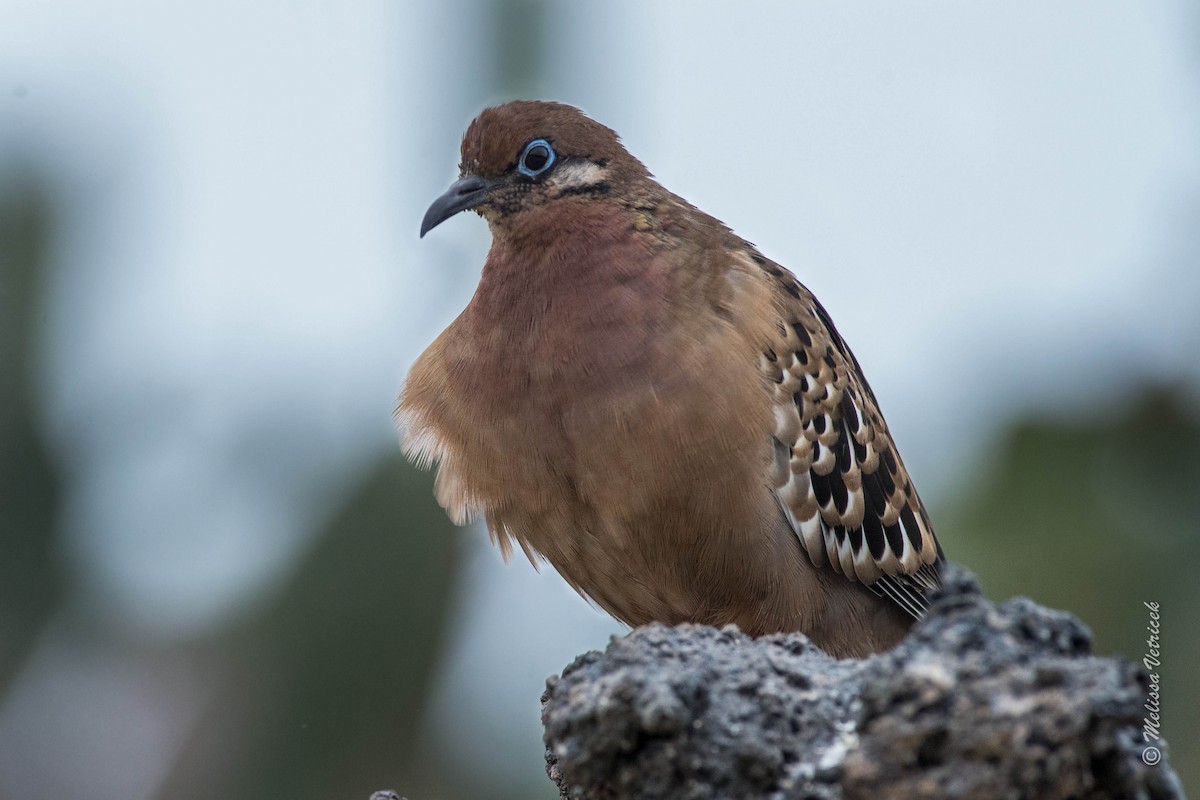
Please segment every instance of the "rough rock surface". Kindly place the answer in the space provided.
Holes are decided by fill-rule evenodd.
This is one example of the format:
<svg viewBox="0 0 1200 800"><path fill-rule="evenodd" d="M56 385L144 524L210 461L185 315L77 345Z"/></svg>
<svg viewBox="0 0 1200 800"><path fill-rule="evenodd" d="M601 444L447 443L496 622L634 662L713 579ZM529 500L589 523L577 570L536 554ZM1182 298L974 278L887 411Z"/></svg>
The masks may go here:
<svg viewBox="0 0 1200 800"><path fill-rule="evenodd" d="M606 651L584 654L548 685L543 702L548 771L564 798L607 800L615 798L873 798L1183 798L1182 786L1164 758L1152 767L1143 762L1142 727L1147 686L1145 676L1129 662L1090 656L1090 632L1075 618L1019 598L997 606L983 597L968 572L951 564L930 613L895 650L864 660L834 660L797 634L752 639L731 628L645 626L611 642Z"/></svg>

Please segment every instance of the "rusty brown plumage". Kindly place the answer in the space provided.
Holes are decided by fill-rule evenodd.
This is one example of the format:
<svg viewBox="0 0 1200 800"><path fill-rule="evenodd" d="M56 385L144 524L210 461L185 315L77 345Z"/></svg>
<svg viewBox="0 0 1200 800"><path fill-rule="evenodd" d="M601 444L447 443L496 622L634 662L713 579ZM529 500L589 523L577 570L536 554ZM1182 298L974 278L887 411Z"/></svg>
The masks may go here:
<svg viewBox="0 0 1200 800"><path fill-rule="evenodd" d="M398 406L406 450L422 465L437 461L436 497L457 523L481 516L506 557L515 542L531 558L544 557L581 593L625 623L734 623L754 635L799 629L835 656L857 656L888 648L924 610L941 555L933 530L857 362L819 302L793 276L715 220L661 187L609 130L566 105L526 101L484 110L464 136L460 180L429 209L422 232L460 210L474 209L487 219L494 238L477 291L463 312L414 364Z"/></svg>

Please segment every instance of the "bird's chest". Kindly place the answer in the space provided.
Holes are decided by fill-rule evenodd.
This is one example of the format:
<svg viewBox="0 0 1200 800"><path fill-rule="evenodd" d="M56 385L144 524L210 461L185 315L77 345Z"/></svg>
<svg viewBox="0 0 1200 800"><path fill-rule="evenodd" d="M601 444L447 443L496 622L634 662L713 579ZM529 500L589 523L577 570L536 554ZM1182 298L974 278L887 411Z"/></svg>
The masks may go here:
<svg viewBox="0 0 1200 800"><path fill-rule="evenodd" d="M712 328L690 328L678 321L668 303L648 307L645 293L655 288L635 283L598 292L586 304L577 300L541 304L527 316L512 314L472 337L454 374L465 421L475 425L466 477L485 507L502 509L517 530L544 554L564 544L564 532L587 529L609 543L635 528L659 530L667 520L695 522L690 517L670 510L710 508L717 497L728 494L722 480L757 486L769 423L754 359L720 341Z"/></svg>
<svg viewBox="0 0 1200 800"><path fill-rule="evenodd" d="M663 428L668 421L658 414L685 376L679 370L680 337L666 285L648 275L626 280L543 286L539 292L509 292L477 299L454 372L458 391L471 417L489 422L478 440L486 458L508 476L511 487L530 479L544 486L559 480L583 492L600 472L613 477L629 471L621 453L635 452L634 440L676 435Z"/></svg>

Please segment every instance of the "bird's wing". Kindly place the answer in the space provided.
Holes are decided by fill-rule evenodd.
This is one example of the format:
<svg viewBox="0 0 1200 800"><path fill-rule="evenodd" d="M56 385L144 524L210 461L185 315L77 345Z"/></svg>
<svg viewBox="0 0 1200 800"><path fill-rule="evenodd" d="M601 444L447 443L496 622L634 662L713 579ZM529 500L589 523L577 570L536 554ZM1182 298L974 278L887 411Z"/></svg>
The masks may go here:
<svg viewBox="0 0 1200 800"><path fill-rule="evenodd" d="M785 515L816 565L827 563L836 571L888 597L916 618L928 607L926 592L937 585L941 552L931 524L893 442L872 391L855 358L816 298L787 271L754 252L752 257L779 286L777 338L762 356L762 365L773 385L775 469L774 492Z"/></svg>

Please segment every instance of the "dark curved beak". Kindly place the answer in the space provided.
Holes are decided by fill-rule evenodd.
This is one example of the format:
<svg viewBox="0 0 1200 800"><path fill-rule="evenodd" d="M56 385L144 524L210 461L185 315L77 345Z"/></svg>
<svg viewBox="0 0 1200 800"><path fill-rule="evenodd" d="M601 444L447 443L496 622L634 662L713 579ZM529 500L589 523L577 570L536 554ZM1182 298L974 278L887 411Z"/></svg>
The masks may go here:
<svg viewBox="0 0 1200 800"><path fill-rule="evenodd" d="M455 214L476 207L486 200L488 192L497 184L475 175L465 175L450 186L448 190L436 199L429 207L422 221L420 233L421 238L431 229Z"/></svg>

